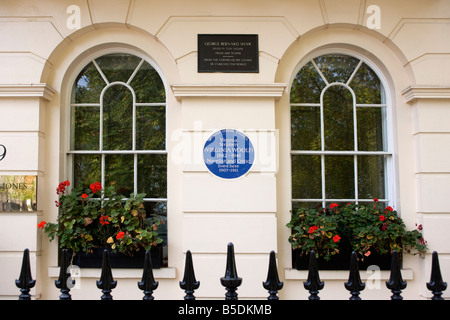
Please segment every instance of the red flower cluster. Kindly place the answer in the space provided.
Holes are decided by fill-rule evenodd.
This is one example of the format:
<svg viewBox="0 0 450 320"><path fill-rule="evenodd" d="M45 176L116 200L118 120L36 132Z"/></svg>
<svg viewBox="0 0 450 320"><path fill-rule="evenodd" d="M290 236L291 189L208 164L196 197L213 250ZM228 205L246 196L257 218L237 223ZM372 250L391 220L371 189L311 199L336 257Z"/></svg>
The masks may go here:
<svg viewBox="0 0 450 320"><path fill-rule="evenodd" d="M119 231L121 232L118 232L117 236L116 234L116 239L118 240L123 238L125 234L123 231Z"/></svg>
<svg viewBox="0 0 450 320"><path fill-rule="evenodd" d="M341 238L339 235L335 235L333 238L334 243L335 242L338 242Z"/></svg>
<svg viewBox="0 0 450 320"><path fill-rule="evenodd" d="M37 225L39 229L43 229L45 226L46 222L44 221L41 222Z"/></svg>
<svg viewBox="0 0 450 320"><path fill-rule="evenodd" d="M315 231L319 228L316 226L312 226L310 227L308 232L311 234L311 233L315 233L313 232Z"/></svg>
<svg viewBox="0 0 450 320"><path fill-rule="evenodd" d="M102 188L101 184L98 181L90 185L90 188L92 192L93 193L95 194L96 192L101 190Z"/></svg>
<svg viewBox="0 0 450 320"><path fill-rule="evenodd" d="M65 192L65 188L68 186L70 186L70 182L67 180L68 181L64 181L59 184L56 190L58 195L60 193L64 194Z"/></svg>
<svg viewBox="0 0 450 320"><path fill-rule="evenodd" d="M330 205L330 209L337 208L339 205L336 203L331 203Z"/></svg>
<svg viewBox="0 0 450 320"><path fill-rule="evenodd" d="M84 199L88 198L88 195L85 193L84 193L80 196Z"/></svg>
<svg viewBox="0 0 450 320"><path fill-rule="evenodd" d="M108 218L110 217L108 216L104 216L102 215L99 220L100 220L100 224L103 225L109 224Z"/></svg>

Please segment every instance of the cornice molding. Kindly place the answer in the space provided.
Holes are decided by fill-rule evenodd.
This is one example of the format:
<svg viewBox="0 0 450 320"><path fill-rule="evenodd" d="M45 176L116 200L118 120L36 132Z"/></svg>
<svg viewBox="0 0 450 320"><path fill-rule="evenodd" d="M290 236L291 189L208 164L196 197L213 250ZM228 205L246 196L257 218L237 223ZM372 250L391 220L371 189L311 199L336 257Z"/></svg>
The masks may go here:
<svg viewBox="0 0 450 320"><path fill-rule="evenodd" d="M177 84L170 86L175 97L179 99L187 97L257 97L276 98L280 98L287 86L287 84L281 83L276 83L272 84L236 84L216 85L194 84L195 85L187 84Z"/></svg>
<svg viewBox="0 0 450 320"><path fill-rule="evenodd" d="M401 93L405 100L405 102L410 102L416 99L450 99L450 87L445 87L423 86L409 86L401 92Z"/></svg>
<svg viewBox="0 0 450 320"><path fill-rule="evenodd" d="M45 100L50 101L56 92L53 88L44 83L40 83L38 84L0 84L0 98L42 98Z"/></svg>

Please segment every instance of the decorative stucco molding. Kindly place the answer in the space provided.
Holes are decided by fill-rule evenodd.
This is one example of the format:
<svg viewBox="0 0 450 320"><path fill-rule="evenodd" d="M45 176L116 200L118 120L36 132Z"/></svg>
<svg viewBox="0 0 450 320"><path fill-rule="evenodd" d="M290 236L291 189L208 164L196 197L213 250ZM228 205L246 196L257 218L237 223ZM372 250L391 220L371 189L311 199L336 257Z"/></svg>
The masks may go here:
<svg viewBox="0 0 450 320"><path fill-rule="evenodd" d="M36 98L42 98L46 100L50 101L56 92L53 88L44 83L40 83L36 84L0 84L0 98L29 98L27 97Z"/></svg>
<svg viewBox="0 0 450 320"><path fill-rule="evenodd" d="M172 91L177 98L192 97L258 97L277 98L281 97L287 85L283 83L275 83L273 84L250 84L206 85L202 84L194 85L176 84L171 86Z"/></svg>
<svg viewBox="0 0 450 320"><path fill-rule="evenodd" d="M405 102L410 102L416 99L450 99L450 87L445 87L423 86L409 86L401 92L401 93L405 100Z"/></svg>

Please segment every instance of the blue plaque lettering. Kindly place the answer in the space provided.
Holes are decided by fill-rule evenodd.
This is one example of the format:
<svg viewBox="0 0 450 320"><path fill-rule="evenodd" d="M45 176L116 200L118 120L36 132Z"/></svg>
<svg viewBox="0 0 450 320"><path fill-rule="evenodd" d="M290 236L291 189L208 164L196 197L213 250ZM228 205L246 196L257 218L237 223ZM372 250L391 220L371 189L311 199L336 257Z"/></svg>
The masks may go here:
<svg viewBox="0 0 450 320"><path fill-rule="evenodd" d="M250 169L254 161L254 148L249 138L241 132L233 129L223 129L212 134L206 142L203 151L204 162L211 173L221 178L228 179L234 179L245 175Z"/></svg>

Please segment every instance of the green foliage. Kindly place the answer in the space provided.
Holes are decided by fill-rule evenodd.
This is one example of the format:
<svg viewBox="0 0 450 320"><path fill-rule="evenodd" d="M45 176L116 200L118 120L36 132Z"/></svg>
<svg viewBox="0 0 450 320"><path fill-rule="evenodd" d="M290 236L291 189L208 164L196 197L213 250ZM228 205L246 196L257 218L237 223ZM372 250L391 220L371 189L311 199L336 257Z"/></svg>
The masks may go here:
<svg viewBox="0 0 450 320"><path fill-rule="evenodd" d="M69 185L67 181L58 186L59 201L57 204L59 211L56 223L44 223L43 230L48 234L50 242L58 238L60 247L69 249L75 252L91 252L94 247L111 247L114 252L119 252L131 255L140 250L148 250L163 241L159 236L157 231L161 221L153 217L148 217L144 209L144 194L131 194L128 198L116 193L114 187L101 188L99 184L92 184L88 190L81 187L74 188L71 192L66 192L65 187L61 188L62 184Z"/></svg>
<svg viewBox="0 0 450 320"><path fill-rule="evenodd" d="M371 254L374 250L381 254L391 253L395 250L400 253L424 253L427 249L427 245L422 236L422 226L414 230L407 230L403 220L398 216L397 212L390 207L385 208L376 201L371 205L349 204L342 206L331 204L329 209L299 209L293 213L291 220L287 225L292 231L289 241L294 249L299 249L302 254L307 254L313 249L318 256L323 256L325 260L329 260L332 256L339 253L345 245L350 245L352 251L354 251L363 259Z"/></svg>
<svg viewBox="0 0 450 320"><path fill-rule="evenodd" d="M339 249L338 244L341 238L337 238L338 233L336 216L331 215L324 211L320 211L313 209L304 209L296 211L298 212L292 215L292 219L286 226L293 229L289 240L294 249L300 249L304 253L308 254L311 250L315 250L318 255L322 256L328 261L331 257L331 256L339 253Z"/></svg>

